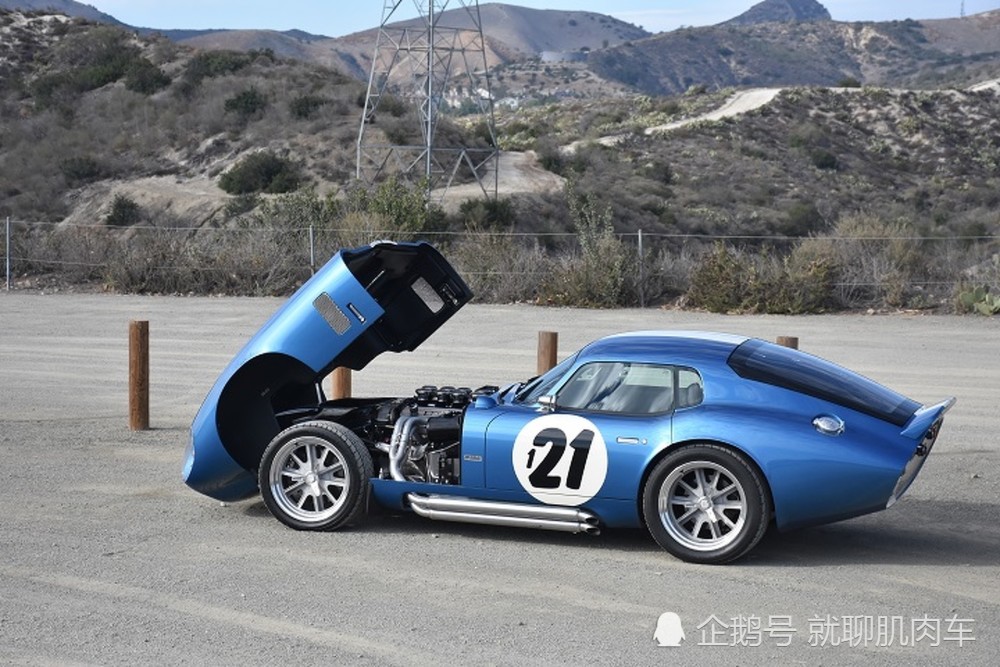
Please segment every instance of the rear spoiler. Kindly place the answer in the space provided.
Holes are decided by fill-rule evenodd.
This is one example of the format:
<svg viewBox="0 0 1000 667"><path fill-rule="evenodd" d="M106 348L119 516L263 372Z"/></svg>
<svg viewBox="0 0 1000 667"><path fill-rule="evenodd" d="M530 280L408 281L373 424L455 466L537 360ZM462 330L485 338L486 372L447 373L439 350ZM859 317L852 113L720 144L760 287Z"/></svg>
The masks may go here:
<svg viewBox="0 0 1000 667"><path fill-rule="evenodd" d="M934 405L922 407L915 412L904 429L901 434L905 437L911 438L915 440L923 440L929 429L940 422L946 412L952 408L956 402L956 397L950 397Z"/></svg>
<svg viewBox="0 0 1000 667"><path fill-rule="evenodd" d="M936 441L943 419L944 414L955 404L956 399L951 397L935 405L918 409L909 421L908 426L902 431L902 435L917 441L914 452L904 468L886 504L886 508L891 507L907 490L919 472Z"/></svg>

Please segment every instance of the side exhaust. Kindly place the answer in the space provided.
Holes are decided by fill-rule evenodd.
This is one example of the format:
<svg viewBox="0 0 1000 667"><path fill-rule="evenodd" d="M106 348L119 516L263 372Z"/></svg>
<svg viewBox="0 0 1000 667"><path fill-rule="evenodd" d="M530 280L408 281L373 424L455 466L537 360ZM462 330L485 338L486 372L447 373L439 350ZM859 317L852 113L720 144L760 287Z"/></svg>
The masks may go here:
<svg viewBox="0 0 1000 667"><path fill-rule="evenodd" d="M600 534L599 520L596 515L579 509L573 508L486 501L462 497L431 495L427 496L409 492L406 498L415 513L428 519L502 526L540 529L575 533Z"/></svg>

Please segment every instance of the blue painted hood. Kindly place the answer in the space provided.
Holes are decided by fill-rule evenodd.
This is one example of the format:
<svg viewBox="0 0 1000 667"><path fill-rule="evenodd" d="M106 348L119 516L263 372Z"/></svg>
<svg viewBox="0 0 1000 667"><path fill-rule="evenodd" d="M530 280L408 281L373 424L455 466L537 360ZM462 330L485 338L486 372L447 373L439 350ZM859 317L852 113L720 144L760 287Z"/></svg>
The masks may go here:
<svg viewBox="0 0 1000 667"><path fill-rule="evenodd" d="M275 415L291 408L317 404L323 400L320 381L337 366L360 370L382 352L413 350L472 298L472 292L439 252L427 243L380 243L339 252L305 284L262 326L219 376L194 419L183 467L183 480L195 490L220 500L236 500L256 493L256 468L268 443L281 430Z"/></svg>

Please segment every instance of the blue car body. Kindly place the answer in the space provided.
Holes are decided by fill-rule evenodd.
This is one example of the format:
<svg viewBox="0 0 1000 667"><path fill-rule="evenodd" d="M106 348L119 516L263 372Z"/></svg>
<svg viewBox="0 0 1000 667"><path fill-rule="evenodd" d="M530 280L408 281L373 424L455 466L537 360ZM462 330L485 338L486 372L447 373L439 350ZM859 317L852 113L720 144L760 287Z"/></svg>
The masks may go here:
<svg viewBox="0 0 1000 667"><path fill-rule="evenodd" d="M425 244L379 244L337 254L268 321L221 374L194 421L183 472L187 485L214 498L231 501L265 491L281 495L289 463L272 463L264 452L286 430L302 423L333 422L349 430L366 451L364 492L384 507L414 511L428 518L592 532L603 526L649 526L660 544L679 531L685 547L675 554L693 560L719 563L748 551L771 518L780 530L831 522L887 508L903 494L921 468L953 399L925 407L849 370L808 354L744 336L699 332L636 332L605 337L589 344L540 377L518 385L469 389L423 387L412 397L326 401L318 382L337 365L360 370L380 352L412 350L472 297L466 285L436 250ZM755 514L765 514L739 548L728 544ZM294 505L310 507L303 495L289 492ZM263 458L275 469L270 479L260 470ZM677 454L700 452L692 461Z"/></svg>

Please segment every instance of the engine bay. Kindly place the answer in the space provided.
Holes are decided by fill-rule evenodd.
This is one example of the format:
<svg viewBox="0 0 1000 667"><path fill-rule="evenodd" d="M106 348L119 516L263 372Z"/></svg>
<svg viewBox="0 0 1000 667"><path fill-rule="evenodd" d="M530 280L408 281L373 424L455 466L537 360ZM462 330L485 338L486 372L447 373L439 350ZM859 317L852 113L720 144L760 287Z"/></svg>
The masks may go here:
<svg viewBox="0 0 1000 667"><path fill-rule="evenodd" d="M495 393L499 387L485 386L475 390L465 387L423 385L407 398L342 399L325 402L314 408L283 413L284 421L295 423L315 419L329 420L346 426L362 440L372 456L376 477L400 481L455 485L461 484L461 438L463 417L466 409L478 397Z"/></svg>

